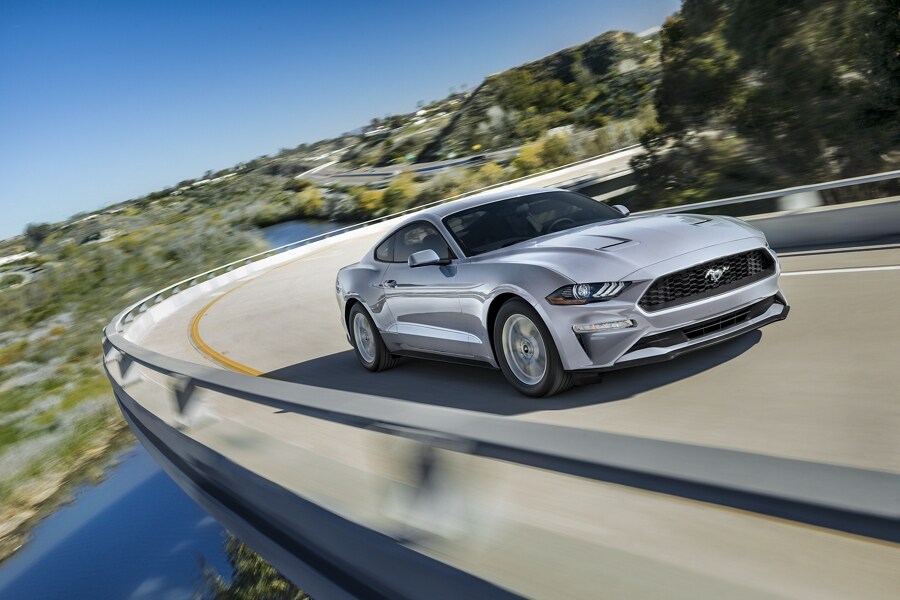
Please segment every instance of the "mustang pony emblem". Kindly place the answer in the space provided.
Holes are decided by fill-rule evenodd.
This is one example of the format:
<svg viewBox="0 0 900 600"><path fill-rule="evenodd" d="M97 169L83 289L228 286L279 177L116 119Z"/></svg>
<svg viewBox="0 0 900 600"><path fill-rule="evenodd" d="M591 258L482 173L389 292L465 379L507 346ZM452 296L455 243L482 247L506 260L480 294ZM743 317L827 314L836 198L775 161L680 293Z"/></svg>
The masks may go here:
<svg viewBox="0 0 900 600"><path fill-rule="evenodd" d="M706 280L712 283L718 283L722 278L726 272L730 270L730 266L725 266L718 268L711 268L706 271L705 276Z"/></svg>

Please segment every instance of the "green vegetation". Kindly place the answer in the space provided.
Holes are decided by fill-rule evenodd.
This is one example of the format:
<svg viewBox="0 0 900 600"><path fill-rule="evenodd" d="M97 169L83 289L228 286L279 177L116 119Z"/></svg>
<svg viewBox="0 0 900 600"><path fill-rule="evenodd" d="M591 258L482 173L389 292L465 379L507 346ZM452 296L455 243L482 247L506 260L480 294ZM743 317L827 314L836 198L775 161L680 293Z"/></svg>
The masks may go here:
<svg viewBox="0 0 900 600"><path fill-rule="evenodd" d="M409 114L389 116L384 119L374 118L364 134L351 140L343 139L351 142L347 153L341 161L351 167L374 166L378 167L421 159L423 149L433 141L450 122L451 116L465 100L467 94L452 92L448 97L420 106L418 112Z"/></svg>
<svg viewBox="0 0 900 600"><path fill-rule="evenodd" d="M206 564L204 568L204 578L205 588L198 596L205 600L310 600L310 596L295 586L262 558L230 533L225 541L225 552L232 569L230 583Z"/></svg>
<svg viewBox="0 0 900 600"><path fill-rule="evenodd" d="M9 287L17 286L25 281L25 276L21 274L6 274L0 273L0 290Z"/></svg>
<svg viewBox="0 0 900 600"><path fill-rule="evenodd" d="M20 361L24 358L28 345L27 340L19 340L9 344L5 347L0 349L0 369L14 363Z"/></svg>
<svg viewBox="0 0 900 600"><path fill-rule="evenodd" d="M896 0L807 0L743 2L735 0L685 0L680 12L666 22L661 33L662 78L654 101L660 125L646 133L643 142L648 153L634 160L639 187L639 207L704 200L897 168L900 139L900 3Z"/></svg>
<svg viewBox="0 0 900 600"><path fill-rule="evenodd" d="M433 160L451 155L504 148L535 140L553 128L568 127L589 133L612 122L633 119L649 106L660 74L658 47L654 38L642 39L632 33L608 32L584 44L560 51L537 61L490 76L469 96L452 121L419 156L419 161Z"/></svg>
<svg viewBox="0 0 900 600"><path fill-rule="evenodd" d="M32 249L36 249L50 233L51 229L50 225L45 223L41 224L32 224L27 225L25 232L25 237L28 248Z"/></svg>
<svg viewBox="0 0 900 600"><path fill-rule="evenodd" d="M93 373L84 376L76 381L74 385L66 386L66 391L58 408L63 412L69 411L84 402L93 398L102 397L110 392L109 384L104 374L98 373Z"/></svg>

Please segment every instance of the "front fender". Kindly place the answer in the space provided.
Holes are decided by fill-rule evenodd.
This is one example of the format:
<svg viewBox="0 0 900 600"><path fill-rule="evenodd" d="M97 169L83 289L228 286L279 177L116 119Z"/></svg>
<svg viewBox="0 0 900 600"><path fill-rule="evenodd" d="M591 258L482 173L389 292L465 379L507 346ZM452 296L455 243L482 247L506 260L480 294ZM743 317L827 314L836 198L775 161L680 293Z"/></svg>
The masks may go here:
<svg viewBox="0 0 900 600"><path fill-rule="evenodd" d="M514 295L523 299L536 311L549 330L554 343L562 355L564 346L568 346L568 340L564 339L553 325L545 297L561 286L573 283L572 281L555 271L535 266L529 266L518 280L528 282L528 287L515 283L505 282L496 284L487 295L487 301L483 303L481 318L485 332L485 345L490 354L487 358L494 360L493 348L489 341L492 333L491 315L496 314L497 302L501 302L510 295Z"/></svg>

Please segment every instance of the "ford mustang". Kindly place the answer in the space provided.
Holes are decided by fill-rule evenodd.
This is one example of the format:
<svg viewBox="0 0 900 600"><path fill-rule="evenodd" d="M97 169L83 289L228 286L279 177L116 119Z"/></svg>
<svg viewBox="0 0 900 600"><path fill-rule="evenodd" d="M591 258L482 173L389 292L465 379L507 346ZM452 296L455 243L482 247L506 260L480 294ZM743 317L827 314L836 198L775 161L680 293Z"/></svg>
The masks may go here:
<svg viewBox="0 0 900 600"><path fill-rule="evenodd" d="M625 206L612 207L577 193L550 188L478 195L416 213L381 239L359 262L339 270L335 289L348 339L363 367L374 372L392 367L400 355L479 363L500 369L511 385L525 395L537 397L559 393L572 385L581 373L593 373L667 359L726 340L787 317L789 307L778 285L780 269L777 257L769 248L763 233L735 217L682 214L631 216Z"/></svg>

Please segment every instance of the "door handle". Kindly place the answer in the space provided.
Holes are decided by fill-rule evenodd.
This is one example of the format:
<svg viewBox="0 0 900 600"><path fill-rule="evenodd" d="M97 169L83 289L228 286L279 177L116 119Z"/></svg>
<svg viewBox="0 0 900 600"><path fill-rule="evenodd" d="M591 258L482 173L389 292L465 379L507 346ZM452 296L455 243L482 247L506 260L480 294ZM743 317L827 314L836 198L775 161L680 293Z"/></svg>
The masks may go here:
<svg viewBox="0 0 900 600"><path fill-rule="evenodd" d="M386 288L395 288L397 285L397 281L392 279L383 282L383 287Z"/></svg>

